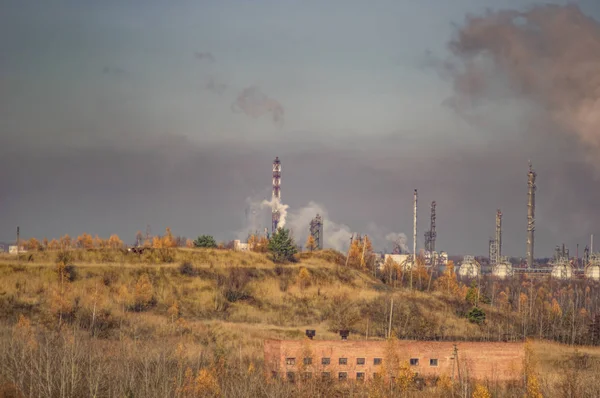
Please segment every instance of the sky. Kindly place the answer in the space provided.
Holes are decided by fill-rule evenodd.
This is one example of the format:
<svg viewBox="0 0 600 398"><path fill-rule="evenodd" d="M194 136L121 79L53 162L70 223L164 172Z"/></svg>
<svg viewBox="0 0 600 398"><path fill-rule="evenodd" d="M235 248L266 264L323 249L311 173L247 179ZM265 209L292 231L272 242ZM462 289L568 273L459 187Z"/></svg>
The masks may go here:
<svg viewBox="0 0 600 398"><path fill-rule="evenodd" d="M419 189L418 247L422 249L431 200L437 202L437 248L453 254L486 255L498 207L503 211L503 255L525 256L527 177L529 159L537 172L536 257L551 256L554 246L563 243L580 254L599 224L600 118L600 6L591 1L546 3L521 0L276 1L258 0L232 1L6 1L0 7L0 241L13 241L17 224L23 237L49 238L86 233L107 237L114 232L129 244L148 224L156 235L170 227L175 234L191 238L208 233L223 241L245 236L250 229L269 227L269 211L258 204L271 196L271 164L276 155L282 160L282 201L289 206L288 224L299 242L305 240L310 219L317 211L325 215L325 245L343 250L351 233L369 234L378 250L391 250L391 238L405 234L412 250L413 189Z"/></svg>

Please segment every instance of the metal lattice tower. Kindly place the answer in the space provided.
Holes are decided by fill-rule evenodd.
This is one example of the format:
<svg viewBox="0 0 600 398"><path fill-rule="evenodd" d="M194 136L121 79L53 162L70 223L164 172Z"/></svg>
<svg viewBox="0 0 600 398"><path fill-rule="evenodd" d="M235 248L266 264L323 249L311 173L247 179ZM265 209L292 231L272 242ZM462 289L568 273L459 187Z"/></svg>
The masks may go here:
<svg viewBox="0 0 600 398"><path fill-rule="evenodd" d="M496 250L495 257L494 259L495 263L499 263L502 255L502 213L500 209L497 209L496 218L496 229L495 238Z"/></svg>
<svg viewBox="0 0 600 398"><path fill-rule="evenodd" d="M431 204L430 226L430 230L425 232L425 250L431 253L435 252L436 230L436 203L434 200Z"/></svg>
<svg viewBox="0 0 600 398"><path fill-rule="evenodd" d="M529 162L528 183L528 201L527 208L528 206L527 225L527 267L532 268L534 264L534 242L535 220L535 195L536 187L535 183L536 175L532 167L531 162Z"/></svg>
<svg viewBox="0 0 600 398"><path fill-rule="evenodd" d="M490 263L494 263L494 262L497 257L497 249L496 240L491 238L489 240L489 261Z"/></svg>
<svg viewBox="0 0 600 398"><path fill-rule="evenodd" d="M318 250L323 250L323 221L321 216L318 213L315 218L311 220L310 225L310 233L314 240Z"/></svg>
<svg viewBox="0 0 600 398"><path fill-rule="evenodd" d="M273 180L272 203L273 201L272 214L272 230L273 234L277 230L280 218L280 213L278 208L281 198L281 192L280 188L281 180L281 163L278 157L276 157L273 163L273 174L272 176Z"/></svg>

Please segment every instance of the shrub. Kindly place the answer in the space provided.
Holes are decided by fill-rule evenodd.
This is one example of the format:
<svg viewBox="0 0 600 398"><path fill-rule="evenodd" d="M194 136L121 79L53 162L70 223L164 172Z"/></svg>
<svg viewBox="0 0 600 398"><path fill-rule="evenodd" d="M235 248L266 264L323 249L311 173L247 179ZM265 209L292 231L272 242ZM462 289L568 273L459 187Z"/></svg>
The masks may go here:
<svg viewBox="0 0 600 398"><path fill-rule="evenodd" d="M180 274L186 276L196 276L197 272L194 266L189 262L185 262L180 265L179 270Z"/></svg>
<svg viewBox="0 0 600 398"><path fill-rule="evenodd" d="M477 307L473 307L469 312L467 315L467 319L472 323L481 324L485 322L486 316L485 312L481 309Z"/></svg>
<svg viewBox="0 0 600 398"><path fill-rule="evenodd" d="M79 276L76 266L71 264L72 265L67 265L65 268L65 273L69 281L72 282L78 279Z"/></svg>

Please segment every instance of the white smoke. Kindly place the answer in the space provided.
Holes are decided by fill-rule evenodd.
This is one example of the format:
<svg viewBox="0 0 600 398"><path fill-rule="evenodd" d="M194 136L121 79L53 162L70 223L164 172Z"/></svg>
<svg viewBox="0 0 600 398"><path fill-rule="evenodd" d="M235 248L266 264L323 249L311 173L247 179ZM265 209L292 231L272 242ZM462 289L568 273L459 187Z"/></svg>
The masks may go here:
<svg viewBox="0 0 600 398"><path fill-rule="evenodd" d="M407 253L409 252L407 244L407 238L406 234L402 233L391 232L386 235L385 238L387 241L391 242L395 245L397 245L401 248L402 252Z"/></svg>
<svg viewBox="0 0 600 398"><path fill-rule="evenodd" d="M280 215L278 226L282 228L285 226L287 217L287 210L289 206L281 203L279 199L273 196L270 201L264 200L261 202L261 206L266 208L278 210Z"/></svg>
<svg viewBox="0 0 600 398"><path fill-rule="evenodd" d="M308 237L310 229L310 221L318 214L323 218L323 248L332 248L339 251L345 252L348 248L352 234L351 229L346 225L337 223L329 219L326 209L321 205L311 201L307 206L303 207L296 211L290 212L289 217L289 227L293 232L296 240L298 244L303 244Z"/></svg>

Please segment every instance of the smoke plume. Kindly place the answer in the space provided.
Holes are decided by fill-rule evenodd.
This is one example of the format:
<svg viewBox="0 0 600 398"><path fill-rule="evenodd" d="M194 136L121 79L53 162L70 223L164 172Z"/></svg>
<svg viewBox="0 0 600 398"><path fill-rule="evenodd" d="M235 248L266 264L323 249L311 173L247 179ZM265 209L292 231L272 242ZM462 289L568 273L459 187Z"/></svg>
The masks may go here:
<svg viewBox="0 0 600 398"><path fill-rule="evenodd" d="M261 202L261 206L265 208L274 209L278 211L280 216L279 221L277 226L282 228L285 227L286 223L288 205L282 204L278 198L272 197L270 201L264 200Z"/></svg>
<svg viewBox="0 0 600 398"><path fill-rule="evenodd" d="M407 244L407 237L404 233L400 233L393 232L389 233L385 236L386 241L391 242L394 246L398 246L401 250L404 253L408 253L409 251Z"/></svg>
<svg viewBox="0 0 600 398"><path fill-rule="evenodd" d="M251 117L258 118L266 114L270 114L274 123L280 127L282 127L284 122L284 108L279 102L269 97L265 94L256 86L244 88L231 107L232 111L237 113L242 112Z"/></svg>
<svg viewBox="0 0 600 398"><path fill-rule="evenodd" d="M477 118L476 111L491 101L496 103L507 98L529 101L537 110L528 114L530 127L541 130L552 126L577 138L579 143L589 147L591 153L600 149L600 26L597 21L583 14L578 5L539 5L522 12L516 11L490 11L482 16L467 16L465 24L458 32L457 37L449 43L452 59L443 63L444 73L453 79L455 93L447 103L464 116ZM600 168L600 163L595 156L593 163Z"/></svg>

